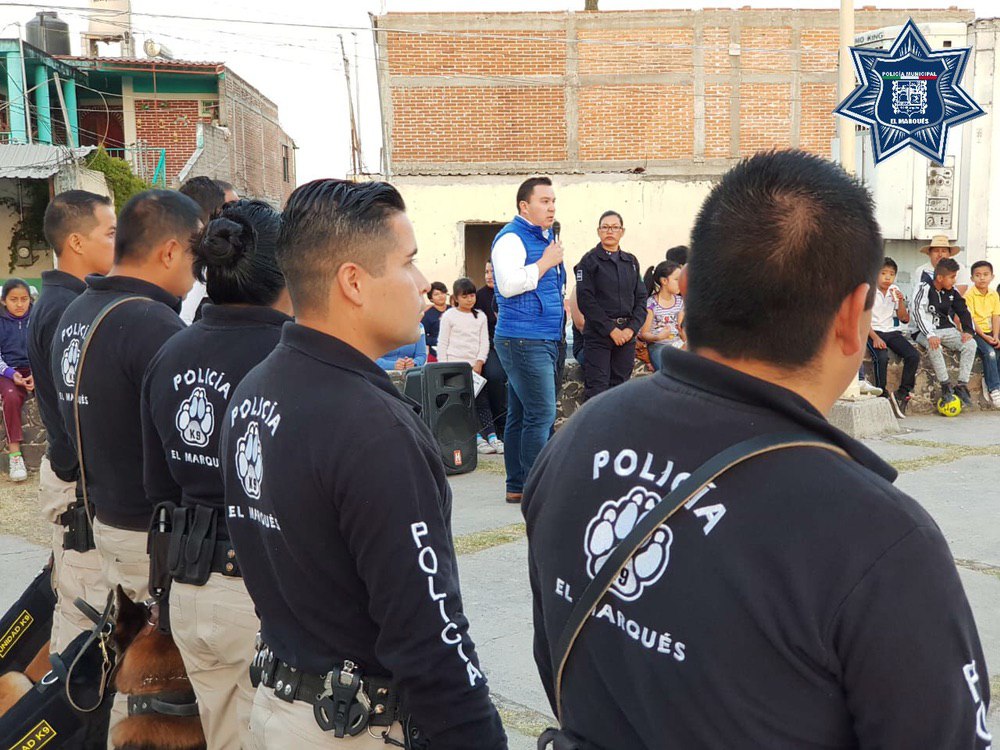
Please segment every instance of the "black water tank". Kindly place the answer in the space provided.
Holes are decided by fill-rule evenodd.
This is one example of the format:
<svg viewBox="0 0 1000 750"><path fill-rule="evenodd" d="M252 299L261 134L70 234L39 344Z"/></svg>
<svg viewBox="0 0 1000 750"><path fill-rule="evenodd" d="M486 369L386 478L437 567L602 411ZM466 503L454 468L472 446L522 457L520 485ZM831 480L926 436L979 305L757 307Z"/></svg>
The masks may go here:
<svg viewBox="0 0 1000 750"><path fill-rule="evenodd" d="M35 17L26 24L27 43L52 55L71 55L70 44L69 27L67 23L58 18L57 13L50 11L37 12Z"/></svg>

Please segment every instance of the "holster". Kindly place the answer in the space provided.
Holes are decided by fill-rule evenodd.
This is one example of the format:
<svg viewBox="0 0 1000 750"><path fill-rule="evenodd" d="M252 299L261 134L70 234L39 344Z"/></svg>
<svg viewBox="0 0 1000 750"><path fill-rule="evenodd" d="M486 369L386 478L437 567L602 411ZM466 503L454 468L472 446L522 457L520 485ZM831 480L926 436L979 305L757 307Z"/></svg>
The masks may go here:
<svg viewBox="0 0 1000 750"><path fill-rule="evenodd" d="M172 525L176 506L170 502L162 502L154 508L147 541L147 551L150 557L149 590L151 595L159 605L159 615L158 630L166 635L170 633L169 616L169 593L172 580L168 560L172 535Z"/></svg>
<svg viewBox="0 0 1000 750"><path fill-rule="evenodd" d="M205 506L199 505L191 508L175 508L173 515L173 528L169 547L168 562L170 574L177 582L201 586L206 583L211 574L218 532L218 515L216 510Z"/></svg>
<svg viewBox="0 0 1000 750"><path fill-rule="evenodd" d="M65 529L63 536L63 549L83 553L95 549L95 545L91 521L87 514L87 510L83 502L79 500L58 517L59 522Z"/></svg>

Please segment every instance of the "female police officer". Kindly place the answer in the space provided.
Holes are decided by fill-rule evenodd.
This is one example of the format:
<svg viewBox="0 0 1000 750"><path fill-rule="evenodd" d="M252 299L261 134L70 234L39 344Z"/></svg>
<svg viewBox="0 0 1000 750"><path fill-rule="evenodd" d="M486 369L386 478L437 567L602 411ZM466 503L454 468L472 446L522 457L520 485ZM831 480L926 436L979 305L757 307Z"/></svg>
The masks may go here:
<svg viewBox="0 0 1000 750"><path fill-rule="evenodd" d="M248 672L259 624L228 537L218 456L220 427L231 393L243 376L275 347L291 305L274 255L281 215L263 202L242 200L226 207L220 217L211 221L195 248L195 273L206 282L209 296L216 304L206 307L202 319L170 340L150 363L142 388L145 489L152 503L173 502L179 509L165 517L172 530L170 614L171 628L196 694L208 747L223 749L243 747L253 695Z"/></svg>

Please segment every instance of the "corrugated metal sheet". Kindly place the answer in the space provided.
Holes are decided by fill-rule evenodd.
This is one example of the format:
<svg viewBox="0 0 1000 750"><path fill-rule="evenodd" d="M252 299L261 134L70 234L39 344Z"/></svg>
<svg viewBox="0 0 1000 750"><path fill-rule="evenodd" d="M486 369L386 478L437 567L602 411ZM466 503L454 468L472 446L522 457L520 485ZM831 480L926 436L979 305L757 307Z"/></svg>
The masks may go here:
<svg viewBox="0 0 1000 750"><path fill-rule="evenodd" d="M94 150L95 146L88 146L72 149L68 147L39 144L30 145L0 145L0 178L46 179L57 173L61 166L83 157Z"/></svg>

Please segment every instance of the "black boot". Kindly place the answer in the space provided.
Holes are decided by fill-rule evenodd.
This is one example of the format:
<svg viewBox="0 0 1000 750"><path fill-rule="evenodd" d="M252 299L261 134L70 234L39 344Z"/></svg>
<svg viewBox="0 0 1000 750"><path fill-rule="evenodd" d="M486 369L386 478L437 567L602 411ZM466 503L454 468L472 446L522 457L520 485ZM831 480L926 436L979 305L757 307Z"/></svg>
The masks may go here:
<svg viewBox="0 0 1000 750"><path fill-rule="evenodd" d="M947 381L941 384L941 401L947 402L951 399L954 394L954 390L950 382Z"/></svg>

